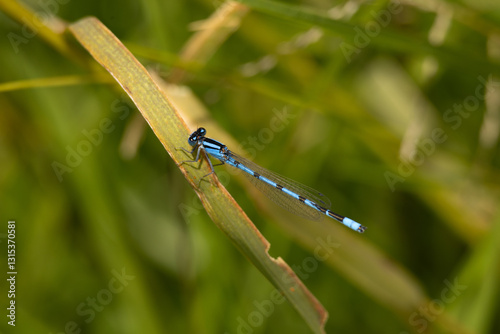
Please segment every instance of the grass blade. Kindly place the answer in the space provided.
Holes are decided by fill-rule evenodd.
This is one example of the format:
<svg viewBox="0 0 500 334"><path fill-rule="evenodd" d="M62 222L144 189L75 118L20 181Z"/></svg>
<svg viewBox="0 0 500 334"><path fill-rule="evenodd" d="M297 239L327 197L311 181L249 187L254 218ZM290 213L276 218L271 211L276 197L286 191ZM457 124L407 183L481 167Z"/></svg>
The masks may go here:
<svg viewBox="0 0 500 334"><path fill-rule="evenodd" d="M315 333L321 333L328 314L319 302L307 289L286 263L280 258L274 259L268 255L269 244L230 195L214 176L209 178L209 182L203 182L198 186L200 179L210 172L208 165L203 163L199 168L191 168L181 165L180 169L200 198L207 212L215 223L241 251L290 302L297 310ZM163 92L153 80L146 70L111 32L95 18L90 17L81 20L71 25L69 29L76 38L90 53L118 82L134 102L176 164L186 159L185 154L175 148L186 146L186 139L189 135L189 130L180 115Z"/></svg>
<svg viewBox="0 0 500 334"><path fill-rule="evenodd" d="M378 25L379 29L377 33L370 33L373 37L366 35L368 42L385 49L398 52L402 52L410 54L424 54L433 56L440 60L444 64L451 64L463 66L464 70L468 70L466 65L470 63L475 63L482 71L491 72L500 72L500 66L487 58L486 55L479 55L473 54L462 48L460 50L446 46L437 46L431 45L426 39L413 37L398 32L387 27L382 27ZM279 17L291 20L295 22L301 22L315 25L342 36L347 44L346 48L359 50L367 46L365 45L358 47L354 41L359 37L359 31L366 28L352 23L338 20L333 20L322 13L313 9L301 6L291 5L275 1L261 0L236 0L245 4L254 9ZM461 58L456 57L457 53L461 55Z"/></svg>

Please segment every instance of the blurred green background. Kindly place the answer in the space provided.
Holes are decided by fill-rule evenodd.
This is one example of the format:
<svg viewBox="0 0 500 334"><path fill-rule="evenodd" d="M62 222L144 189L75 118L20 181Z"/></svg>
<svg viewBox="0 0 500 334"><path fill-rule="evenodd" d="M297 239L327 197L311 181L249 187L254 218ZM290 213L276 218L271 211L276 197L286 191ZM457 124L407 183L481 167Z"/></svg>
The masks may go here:
<svg viewBox="0 0 500 334"><path fill-rule="evenodd" d="M315 253L291 228L279 223L253 200L223 167L217 167L224 184L272 245L270 255L283 257L330 314L325 330L329 333L500 333L498 284L500 273L500 218L498 208L500 178L500 3L493 1L304 1L282 6L266 1L244 1L247 6L214 1L30 1L19 2L52 24L51 29L61 33L62 20L70 23L92 14L104 23L138 58L169 82L186 85L210 112L209 118L196 119L198 127L213 121L240 144L234 151L246 151L261 165L324 192L332 201L332 209L369 227L365 234L349 236L384 255L386 267L379 267L381 277L393 266L402 268L427 301L409 310L381 298L362 265L354 264L351 271L322 262L302 276L298 267ZM102 81L72 56L56 48L18 11L10 9L16 1L1 0L0 9L0 238L2 263L7 264L7 220L16 220L17 324L13 329L2 314L0 330L9 333L307 333L311 330L288 302L268 304L275 289L211 222L196 196L151 130L139 121L141 116L117 85ZM236 16L222 25L229 31L199 47L202 51L188 63L182 62L188 42L220 8L238 8ZM8 284L0 280L1 309L6 313ZM71 50L85 54L75 41L70 41ZM8 270L2 264L2 278Z"/></svg>

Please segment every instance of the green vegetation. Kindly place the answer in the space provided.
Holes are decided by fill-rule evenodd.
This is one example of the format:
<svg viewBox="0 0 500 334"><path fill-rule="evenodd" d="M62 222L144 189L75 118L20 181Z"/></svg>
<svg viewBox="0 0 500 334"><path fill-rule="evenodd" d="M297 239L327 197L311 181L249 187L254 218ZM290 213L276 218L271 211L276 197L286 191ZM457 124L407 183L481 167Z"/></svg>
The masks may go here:
<svg viewBox="0 0 500 334"><path fill-rule="evenodd" d="M7 333L416 333L495 333L499 331L500 217L497 209L500 191L500 5L486 2L337 2L290 3L262 0L230 2L205 1L79 2L58 0L21 2L8 0L0 3L0 108L0 207L3 274L16 269L15 285L3 278L0 284L4 317L0 330ZM217 175L200 180L209 172L208 164L179 164L190 157L177 148L187 146L187 136L200 125L213 137L265 167L322 191L332 202L332 209L369 227L365 234L357 234L328 218L313 223L291 215L274 205L229 167L216 167ZM15 239L15 268L7 269L7 243ZM15 301L15 328L8 324L9 302ZM15 221L15 234L7 221Z"/></svg>

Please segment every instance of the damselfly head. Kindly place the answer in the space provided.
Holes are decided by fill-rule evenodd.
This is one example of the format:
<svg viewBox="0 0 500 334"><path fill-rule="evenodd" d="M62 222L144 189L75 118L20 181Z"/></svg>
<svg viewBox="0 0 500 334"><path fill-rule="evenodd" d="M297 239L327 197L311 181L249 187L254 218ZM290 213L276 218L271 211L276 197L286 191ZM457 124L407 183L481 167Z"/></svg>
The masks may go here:
<svg viewBox="0 0 500 334"><path fill-rule="evenodd" d="M201 138L202 138L206 135L206 131L205 128L201 127L199 128L191 134L188 140L188 142L191 146L195 146Z"/></svg>

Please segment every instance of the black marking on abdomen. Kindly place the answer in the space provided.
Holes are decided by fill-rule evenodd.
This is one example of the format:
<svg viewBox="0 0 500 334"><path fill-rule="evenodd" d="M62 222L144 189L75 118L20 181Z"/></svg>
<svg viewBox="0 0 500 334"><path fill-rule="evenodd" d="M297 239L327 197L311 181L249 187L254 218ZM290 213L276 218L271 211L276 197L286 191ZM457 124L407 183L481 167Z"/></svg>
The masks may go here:
<svg viewBox="0 0 500 334"><path fill-rule="evenodd" d="M329 210L327 210L327 215L328 215L333 218L338 220L341 221L344 219L344 216L343 216L336 214L333 212Z"/></svg>
<svg viewBox="0 0 500 334"><path fill-rule="evenodd" d="M276 184L276 188L280 190L283 190L283 186L282 186L278 184Z"/></svg>
<svg viewBox="0 0 500 334"><path fill-rule="evenodd" d="M326 214L327 211L329 211L325 208L321 206L316 204L317 205L315 205L318 210L324 214Z"/></svg>
<svg viewBox="0 0 500 334"><path fill-rule="evenodd" d="M260 174L256 173L258 172L253 172L253 176L257 178L260 178Z"/></svg>
<svg viewBox="0 0 500 334"><path fill-rule="evenodd" d="M305 197L299 195L299 201L304 203L306 199Z"/></svg>

